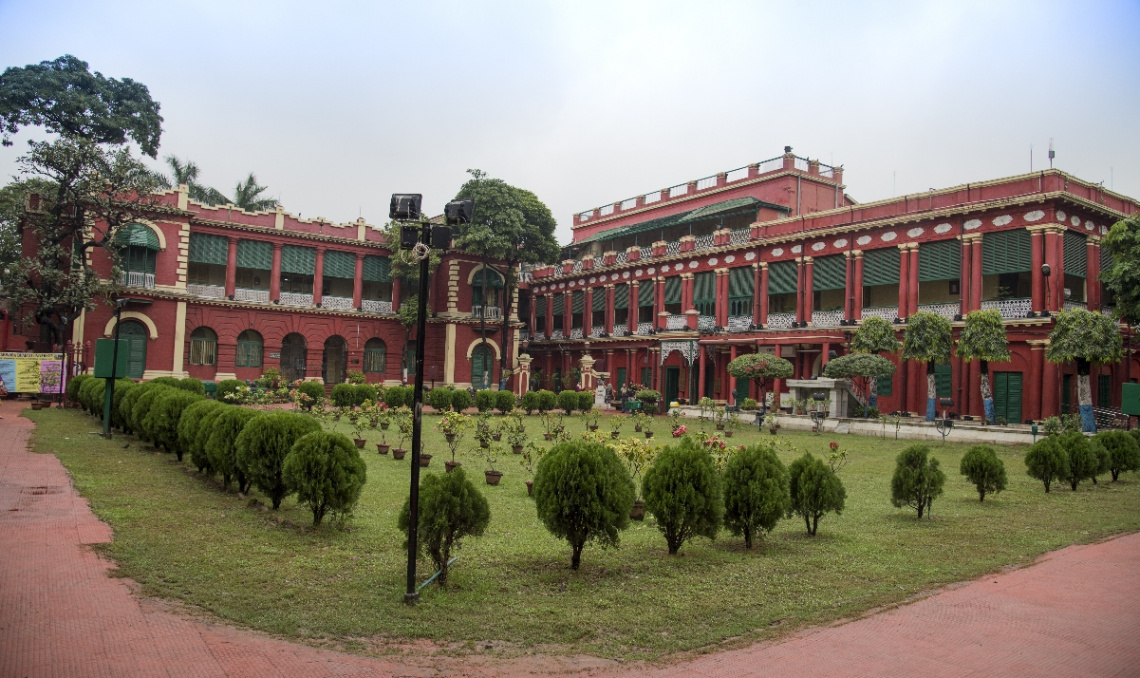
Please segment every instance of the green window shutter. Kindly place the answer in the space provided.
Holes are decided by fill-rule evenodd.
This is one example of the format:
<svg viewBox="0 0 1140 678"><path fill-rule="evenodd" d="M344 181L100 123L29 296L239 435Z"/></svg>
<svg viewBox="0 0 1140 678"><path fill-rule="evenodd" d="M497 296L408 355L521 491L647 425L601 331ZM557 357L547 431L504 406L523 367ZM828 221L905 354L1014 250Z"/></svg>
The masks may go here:
<svg viewBox="0 0 1140 678"><path fill-rule="evenodd" d="M900 250L896 247L892 247L866 251L864 255L862 286L873 286L899 284L900 279L901 257Z"/></svg>
<svg viewBox="0 0 1140 678"><path fill-rule="evenodd" d="M369 282L377 282L384 283L391 282L390 260L386 257L371 255L365 255L362 270L362 280Z"/></svg>
<svg viewBox="0 0 1140 678"><path fill-rule="evenodd" d="M983 234L982 275L993 275L1007 273L1030 272L1032 267L1031 234L1023 228L1015 230Z"/></svg>
<svg viewBox="0 0 1140 678"><path fill-rule="evenodd" d="M346 279L355 279L355 255L346 252L336 251L326 251L324 256L323 275L326 277L330 277Z"/></svg>
<svg viewBox="0 0 1140 678"><path fill-rule="evenodd" d="M638 301L638 307L650 307L654 306L655 298L656 282L650 280L642 282L639 286Z"/></svg>
<svg viewBox="0 0 1140 678"><path fill-rule="evenodd" d="M995 411L995 416L1004 419L1009 423L1022 423L1022 388L1023 372L997 372L992 374L994 386L993 390Z"/></svg>
<svg viewBox="0 0 1140 678"><path fill-rule="evenodd" d="M651 386L652 377L652 373L651 368L643 367L641 370L641 384L647 388Z"/></svg>
<svg viewBox="0 0 1140 678"><path fill-rule="evenodd" d="M952 397L952 365L949 363L940 363L935 365L936 387L936 397L941 398L948 398Z"/></svg>
<svg viewBox="0 0 1140 678"><path fill-rule="evenodd" d="M617 379L613 386L617 387L625 385L626 383L627 368L622 367L617 369Z"/></svg>
<svg viewBox="0 0 1140 678"><path fill-rule="evenodd" d="M237 254L237 267L251 269L268 271L272 269L273 247L271 243L262 241L239 240Z"/></svg>
<svg viewBox="0 0 1140 678"><path fill-rule="evenodd" d="M715 272L710 271L698 273L694 276L694 302L710 302L715 303L716 299L716 276Z"/></svg>
<svg viewBox="0 0 1140 678"><path fill-rule="evenodd" d="M739 267L730 269L729 274L729 298L746 297L752 297L754 294L754 270L750 267Z"/></svg>
<svg viewBox="0 0 1140 678"><path fill-rule="evenodd" d="M311 248L286 245L282 247L281 264L281 272L288 273L310 275L315 275L315 268L316 250Z"/></svg>
<svg viewBox="0 0 1140 678"><path fill-rule="evenodd" d="M535 314L536 318L546 318L546 296L534 297L535 303Z"/></svg>
<svg viewBox="0 0 1140 678"><path fill-rule="evenodd" d="M919 247L919 281L922 282L960 279L961 271L961 246L957 240L929 243L922 243Z"/></svg>
<svg viewBox="0 0 1140 678"><path fill-rule="evenodd" d="M845 289L846 285L846 264L845 257L840 255L817 258L813 264L813 292L826 290Z"/></svg>
<svg viewBox="0 0 1140 678"><path fill-rule="evenodd" d="M606 307L607 297L608 293L606 287L598 287L592 289L592 310L595 312L600 311L604 311Z"/></svg>
<svg viewBox="0 0 1140 678"><path fill-rule="evenodd" d="M584 312L584 292L577 291L572 293L571 297L572 301L572 313L576 314Z"/></svg>
<svg viewBox="0 0 1140 678"><path fill-rule="evenodd" d="M476 272L472 279L472 287L481 287L484 283L484 277L486 287L490 289L501 289L505 286L503 279L497 272L484 268Z"/></svg>
<svg viewBox="0 0 1140 678"><path fill-rule="evenodd" d="M795 261L781 261L769 264L768 294L773 295L795 293L797 290L797 265Z"/></svg>
<svg viewBox="0 0 1140 678"><path fill-rule="evenodd" d="M127 247L122 254L122 262L125 271L130 272L155 274L156 270L156 257L157 251L145 247L132 245Z"/></svg>
<svg viewBox="0 0 1140 678"><path fill-rule="evenodd" d="M190 233L188 258L190 262L225 266L228 262L228 238L221 236L197 233Z"/></svg>
<svg viewBox="0 0 1140 678"><path fill-rule="evenodd" d="M564 303L565 295L561 293L554 294L553 305L553 315L558 316L563 315L564 311Z"/></svg>
<svg viewBox="0 0 1140 678"><path fill-rule="evenodd" d="M1097 386L1097 407L1107 408L1111 406L1111 375L1098 375Z"/></svg>
<svg viewBox="0 0 1140 678"><path fill-rule="evenodd" d="M629 286L626 284L620 284L615 287L614 304L615 309L628 309L629 305Z"/></svg>
<svg viewBox="0 0 1140 678"><path fill-rule="evenodd" d="M157 234L148 227L139 223L134 223L121 227L118 231L114 239L115 244L121 246L137 246L157 251L161 249L158 240Z"/></svg>
<svg viewBox="0 0 1140 678"><path fill-rule="evenodd" d="M893 395L893 382L894 376L893 374L889 376L877 378L877 396L886 396L888 397Z"/></svg>
<svg viewBox="0 0 1140 678"><path fill-rule="evenodd" d="M1100 269L1102 272L1107 270L1112 267L1114 262L1113 257L1109 254L1108 250L1102 243L1100 247Z"/></svg>
<svg viewBox="0 0 1140 678"><path fill-rule="evenodd" d="M673 276L665 279L664 294L664 304L677 304L681 303L682 291L682 281L680 276Z"/></svg>
<svg viewBox="0 0 1140 678"><path fill-rule="evenodd" d="M1087 277L1087 241L1085 236L1070 230L1065 230L1063 238L1063 258L1064 274L1082 277Z"/></svg>

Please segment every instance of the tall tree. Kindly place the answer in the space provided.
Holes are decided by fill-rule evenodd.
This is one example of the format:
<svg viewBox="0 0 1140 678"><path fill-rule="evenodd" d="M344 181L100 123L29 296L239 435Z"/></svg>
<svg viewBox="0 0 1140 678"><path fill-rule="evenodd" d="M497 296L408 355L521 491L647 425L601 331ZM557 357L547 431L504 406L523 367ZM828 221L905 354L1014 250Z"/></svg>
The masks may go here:
<svg viewBox="0 0 1140 678"><path fill-rule="evenodd" d="M859 353L851 353L828 361L823 372L824 377L829 378L846 379L851 386L857 398L861 399L861 403L870 401L870 394L865 400L860 393L861 387L857 389L855 379L867 379L867 391L872 394L879 377L891 377L897 369L895 364L885 357L877 354ZM864 409L864 417L867 413L871 405Z"/></svg>
<svg viewBox="0 0 1140 678"><path fill-rule="evenodd" d="M197 164L190 160L184 161L173 155L168 155L163 159L170 169L171 173L170 177L161 176L160 183L164 188L173 188L183 184L187 185L189 198L201 203L209 205L222 205L232 202L215 188L204 185L198 181L199 171Z"/></svg>
<svg viewBox="0 0 1140 678"><path fill-rule="evenodd" d="M261 196L269 187L259 185L254 174L250 172L245 180L239 182L235 185L233 204L242 209L249 212L271 210L277 207L279 203L276 199Z"/></svg>
<svg viewBox="0 0 1140 678"><path fill-rule="evenodd" d="M0 76L0 133L3 145L12 146L11 138L21 127L39 126L65 137L85 139L97 144L119 145L132 138L147 156L156 157L163 119L159 114L160 105L151 98L147 86L127 78L120 79L107 78L98 72L89 72L87 63L71 55L65 55L54 60L26 66L8 68Z"/></svg>
<svg viewBox="0 0 1140 678"><path fill-rule="evenodd" d="M995 423L994 401L989 376L989 362L1008 362L1011 358L1007 338L1000 311L996 310L976 310L967 314L964 326L959 335L957 354L965 360L979 359L980 363L980 389L984 410L984 417L987 423Z"/></svg>
<svg viewBox="0 0 1140 678"><path fill-rule="evenodd" d="M1100 279L1105 287L1114 294L1115 314L1118 319L1132 327L1140 325L1140 213L1136 213L1126 219L1116 222L1101 242L1101 247L1110 258L1110 264L1101 270Z"/></svg>
<svg viewBox="0 0 1140 678"><path fill-rule="evenodd" d="M901 357L905 360L914 360L926 364L927 386L927 404L926 421L935 420L937 394L935 368L936 363L944 363L949 361L952 351L952 332L950 322L941 316L930 312L921 311L909 316L904 334Z"/></svg>
<svg viewBox="0 0 1140 678"><path fill-rule="evenodd" d="M773 354L759 353L742 354L728 364L727 369L730 376L739 379L753 379L757 381L761 405L766 409L767 405L764 389L767 379L786 379L792 376L794 369L789 361Z"/></svg>
<svg viewBox="0 0 1140 678"><path fill-rule="evenodd" d="M891 355L897 354L901 346L894 329L886 320L877 316L871 316L864 319L852 339L851 350L856 353L881 354L885 351ZM868 402L870 407L877 407L878 376L873 375L869 377L868 392Z"/></svg>
<svg viewBox="0 0 1140 678"><path fill-rule="evenodd" d="M469 169L472 178L464 184L456 195L456 199L474 198L475 206L472 222L457 229L454 244L455 248L502 264L502 270L497 271L504 277L504 298L501 323L502 347L500 361L501 389L505 384L509 352L508 320L512 310L513 297L519 282L519 265L551 261L557 258L560 250L554 234L556 222L550 211L532 192L512 186L501 180L488 178L485 172L477 169Z"/></svg>
<svg viewBox="0 0 1140 678"><path fill-rule="evenodd" d="M1045 356L1052 363L1075 362L1077 370L1078 400L1083 432L1096 432L1096 426L1091 400L1090 373L1092 364L1110 364L1118 362L1122 356L1122 340L1119 323L1111 317L1082 309L1063 311L1056 314L1055 326L1050 334Z"/></svg>
<svg viewBox="0 0 1140 678"><path fill-rule="evenodd" d="M42 194L50 193L54 187L50 182L34 178L29 180L15 181L0 188L0 270L8 268L18 262L21 256L20 228L29 194L33 193ZM1 282L7 283L8 279Z"/></svg>

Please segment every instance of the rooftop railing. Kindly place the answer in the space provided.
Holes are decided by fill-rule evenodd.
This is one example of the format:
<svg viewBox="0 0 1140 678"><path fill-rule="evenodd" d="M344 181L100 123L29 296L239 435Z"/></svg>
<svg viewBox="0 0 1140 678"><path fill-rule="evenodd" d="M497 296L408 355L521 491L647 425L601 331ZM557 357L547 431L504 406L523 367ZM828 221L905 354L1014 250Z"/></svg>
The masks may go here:
<svg viewBox="0 0 1140 678"><path fill-rule="evenodd" d="M192 295L205 298L225 299L225 286L197 284L187 284L187 292Z"/></svg>
<svg viewBox="0 0 1140 678"><path fill-rule="evenodd" d="M777 313L769 313L768 318L768 329L790 329L792 324L795 320L795 313L791 312L781 312Z"/></svg>
<svg viewBox="0 0 1140 678"><path fill-rule="evenodd" d="M391 301L367 300L362 300L362 311L370 313L387 313L389 314L393 312L393 306Z"/></svg>
<svg viewBox="0 0 1140 678"><path fill-rule="evenodd" d="M286 292L281 292L279 299L280 305L296 307L309 307L313 305L313 294L309 294Z"/></svg>
<svg viewBox="0 0 1140 678"><path fill-rule="evenodd" d="M349 297L327 296L323 296L321 303L322 308L333 310L344 310L349 311L353 310L353 298Z"/></svg>
<svg viewBox="0 0 1140 678"><path fill-rule="evenodd" d="M844 311L841 309L812 311L812 325L816 327L839 327L841 321L845 320Z"/></svg>
<svg viewBox="0 0 1140 678"><path fill-rule="evenodd" d="M666 319L666 330L683 330L688 328L687 319L686 315L668 315Z"/></svg>
<svg viewBox="0 0 1140 678"><path fill-rule="evenodd" d="M1027 317L1028 313L1031 309L1031 298L1016 298L1009 299L981 301L981 310L998 310L1003 319L1018 319Z"/></svg>
<svg viewBox="0 0 1140 678"><path fill-rule="evenodd" d="M873 317L878 317L883 319L890 323L894 322L894 319L899 317L899 310L897 306L894 307L864 307L861 312L862 318Z"/></svg>
<svg viewBox="0 0 1140 678"><path fill-rule="evenodd" d="M235 288L234 300L239 301L261 303L269 303L270 299L269 294L269 290L241 288Z"/></svg>
<svg viewBox="0 0 1140 678"><path fill-rule="evenodd" d="M940 316L948 320L953 320L956 315L960 314L961 310L961 305L957 302L950 302L946 303L938 303L918 304L918 311L930 312Z"/></svg>

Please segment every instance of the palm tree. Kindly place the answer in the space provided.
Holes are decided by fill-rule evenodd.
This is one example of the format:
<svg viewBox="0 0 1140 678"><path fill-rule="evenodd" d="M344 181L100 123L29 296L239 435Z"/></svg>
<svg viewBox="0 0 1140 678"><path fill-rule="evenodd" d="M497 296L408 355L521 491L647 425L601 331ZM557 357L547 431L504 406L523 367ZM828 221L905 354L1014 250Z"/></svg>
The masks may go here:
<svg viewBox="0 0 1140 678"><path fill-rule="evenodd" d="M277 207L279 203L276 199L258 197L269 188L258 185L255 175L251 171L243 182L237 183L232 204L246 211L258 211L271 210Z"/></svg>
<svg viewBox="0 0 1140 678"><path fill-rule="evenodd" d="M183 161L173 155L168 155L164 159L171 170L172 176L168 177L159 174L160 184L169 189L182 184L188 185L188 194L190 198L198 202L209 205L227 204L229 200L219 191L211 187L205 186L198 182L199 170L198 166L191 160Z"/></svg>

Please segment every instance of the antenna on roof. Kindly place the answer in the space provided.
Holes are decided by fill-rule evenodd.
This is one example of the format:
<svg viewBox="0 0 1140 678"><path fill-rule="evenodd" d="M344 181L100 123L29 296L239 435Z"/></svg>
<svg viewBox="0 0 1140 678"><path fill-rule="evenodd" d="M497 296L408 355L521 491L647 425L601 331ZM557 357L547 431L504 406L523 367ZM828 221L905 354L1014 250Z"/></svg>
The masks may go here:
<svg viewBox="0 0 1140 678"><path fill-rule="evenodd" d="M1033 144L1030 144L1030 172L1034 171L1033 170Z"/></svg>
<svg viewBox="0 0 1140 678"><path fill-rule="evenodd" d="M1055 157L1055 152L1054 147L1053 138L1050 138L1048 156L1050 164L1051 170L1053 166L1053 161Z"/></svg>

